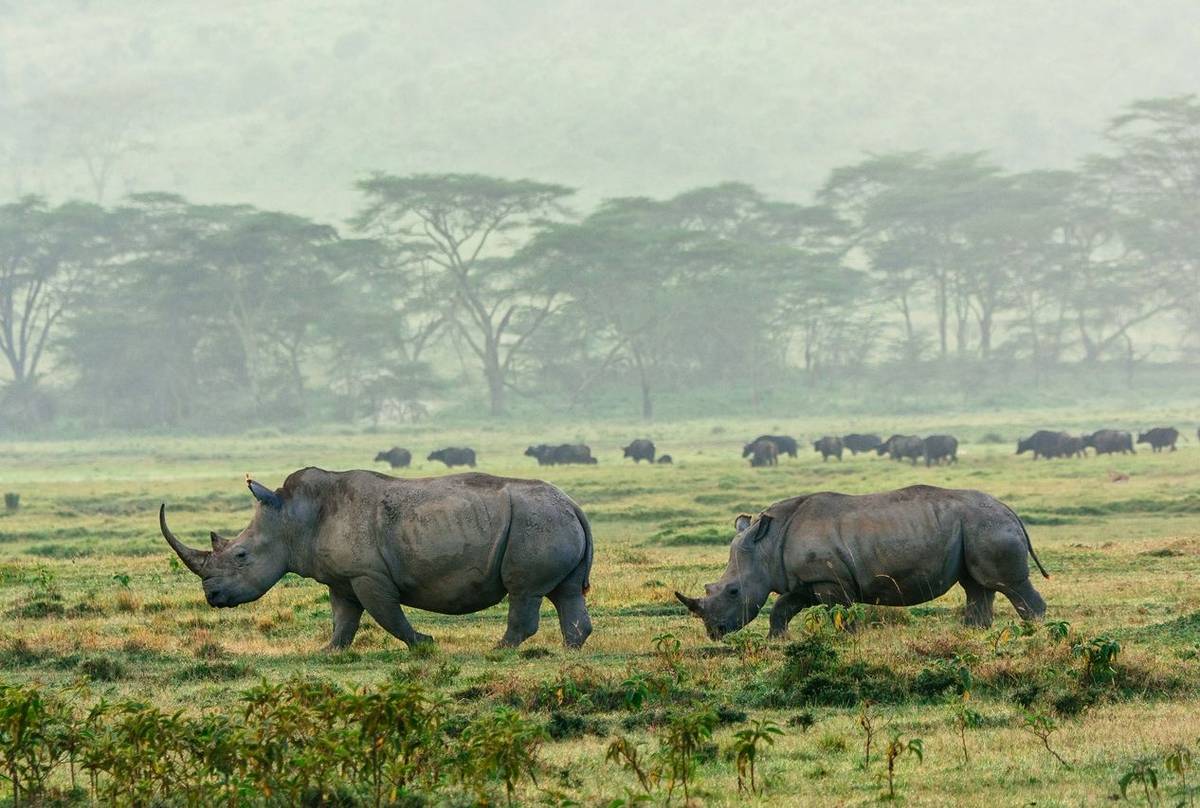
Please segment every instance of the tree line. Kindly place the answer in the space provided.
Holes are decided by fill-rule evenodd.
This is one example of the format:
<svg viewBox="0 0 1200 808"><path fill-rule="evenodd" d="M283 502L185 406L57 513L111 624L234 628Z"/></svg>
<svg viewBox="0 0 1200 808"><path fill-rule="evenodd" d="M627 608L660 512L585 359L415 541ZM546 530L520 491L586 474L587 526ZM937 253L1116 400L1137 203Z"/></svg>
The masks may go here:
<svg viewBox="0 0 1200 808"><path fill-rule="evenodd" d="M1190 96L1133 102L1104 129L1108 148L1070 170L1005 171L984 153L872 155L832 172L808 205L776 199L735 181L691 190L665 200L637 197L605 200L583 215L571 206L576 190L559 184L466 174L373 175L358 182L359 211L340 229L298 215L235 204L198 204L171 193L136 193L111 206L25 197L0 206L0 353L8 369L0 413L10 427L55 419L60 399L74 401L72 414L87 424L121 426L229 424L261 419L353 419L422 412L424 402L474 388L484 393L490 414L504 414L513 395L535 396L569 409L606 386L635 385L645 418L653 417L656 393L677 386L741 384L752 398L781 374L804 372L810 380L886 362L909 368L934 363L1021 360L1036 368L1146 356L1138 335L1157 325L1187 350L1200 329L1200 101Z"/></svg>

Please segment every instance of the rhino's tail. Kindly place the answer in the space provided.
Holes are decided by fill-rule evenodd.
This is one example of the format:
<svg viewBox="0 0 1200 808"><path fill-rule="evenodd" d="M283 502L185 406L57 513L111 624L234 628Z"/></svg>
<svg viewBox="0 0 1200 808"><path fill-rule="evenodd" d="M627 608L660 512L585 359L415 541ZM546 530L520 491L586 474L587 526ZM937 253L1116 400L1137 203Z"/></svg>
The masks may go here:
<svg viewBox="0 0 1200 808"><path fill-rule="evenodd" d="M579 506L572 501L573 508L577 518L584 531L585 539L585 549L584 556L577 569L581 567L583 572L582 592L585 597L590 591L590 576L593 560L593 536L589 521Z"/></svg>
<svg viewBox="0 0 1200 808"><path fill-rule="evenodd" d="M1042 574L1047 579L1051 577L1042 564L1033 549L1031 539L1024 523L1012 508L1005 504L1005 507L1017 522L1020 527L1025 538L1029 554Z"/></svg>

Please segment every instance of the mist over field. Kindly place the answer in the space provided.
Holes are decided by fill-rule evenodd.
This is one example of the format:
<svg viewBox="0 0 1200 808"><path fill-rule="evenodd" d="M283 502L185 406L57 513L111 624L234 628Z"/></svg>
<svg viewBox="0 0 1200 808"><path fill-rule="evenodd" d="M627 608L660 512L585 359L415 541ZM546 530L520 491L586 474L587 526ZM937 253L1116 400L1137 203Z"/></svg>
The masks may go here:
<svg viewBox="0 0 1200 808"><path fill-rule="evenodd" d="M830 170L871 152L988 150L996 161L1015 169L1073 167L1080 155L1100 148L1103 123L1134 98L1178 95L1195 91L1194 43L1200 34L1200 13L1192 2L1033 2L771 2L748 7L706 2L284 2L23 2L8 0L0 52L0 110L6 132L6 192L95 199L86 168L45 135L85 114L128 126L142 150L118 162L103 193L108 202L134 190L169 189L200 202L245 202L340 223L359 206L350 183L373 170L395 173L458 171L544 179L578 187L589 202L612 196L666 196L700 185L739 179L786 200L807 202Z"/></svg>
<svg viewBox="0 0 1200 808"><path fill-rule="evenodd" d="M5 2L0 43L0 348L9 428L238 428L266 417L286 423L382 423L506 413L561 419L827 412L898 413L981 407L1160 401L1195 383L1196 210L1200 193L1200 106L1192 95L1200 12L1190 3L764 3L745 8L715 3L454 2L261 3L91 2Z"/></svg>

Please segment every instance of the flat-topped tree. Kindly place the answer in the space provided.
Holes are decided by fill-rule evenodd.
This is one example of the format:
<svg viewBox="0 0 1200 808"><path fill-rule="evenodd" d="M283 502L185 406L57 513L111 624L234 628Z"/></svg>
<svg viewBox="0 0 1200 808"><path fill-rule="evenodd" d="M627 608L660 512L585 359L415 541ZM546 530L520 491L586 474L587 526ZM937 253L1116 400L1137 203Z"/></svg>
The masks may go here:
<svg viewBox="0 0 1200 808"><path fill-rule="evenodd" d="M506 392L514 366L532 333L544 322L558 299L556 292L541 285L527 264L514 259L518 251L550 219L566 215L561 201L575 192L569 187L526 180L511 180L472 174L418 174L402 177L380 173L357 183L367 202L352 223L361 232L383 241L398 253L414 276L423 272L428 283L430 308L446 311L451 324L481 362L488 387L491 415L504 414Z"/></svg>

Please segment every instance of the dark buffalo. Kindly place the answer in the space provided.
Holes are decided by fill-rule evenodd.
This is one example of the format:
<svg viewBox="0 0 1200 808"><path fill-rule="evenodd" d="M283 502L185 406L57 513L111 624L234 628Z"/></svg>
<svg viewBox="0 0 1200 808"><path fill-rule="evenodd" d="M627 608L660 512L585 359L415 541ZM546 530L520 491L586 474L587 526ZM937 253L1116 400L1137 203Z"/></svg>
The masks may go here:
<svg viewBox="0 0 1200 808"><path fill-rule="evenodd" d="M778 459L779 451L777 445L772 440L760 440L751 445L750 458L750 465L753 467L759 467L774 466L778 464Z"/></svg>
<svg viewBox="0 0 1200 808"><path fill-rule="evenodd" d="M841 439L837 437L825 436L820 439L813 442L814 451L822 453L823 463L831 456L836 457L839 461L842 459L843 447Z"/></svg>
<svg viewBox="0 0 1200 808"><path fill-rule="evenodd" d="M957 463L958 440L954 437L949 435L932 435L923 439L923 456L927 467L936 463L940 464L943 460L948 463Z"/></svg>
<svg viewBox="0 0 1200 808"><path fill-rule="evenodd" d="M1053 458L1061 456L1064 446L1064 440L1071 438L1067 433L1044 430L1039 430L1029 437L1019 440L1016 454L1020 455L1027 451L1031 451L1035 460L1040 457Z"/></svg>
<svg viewBox="0 0 1200 808"><path fill-rule="evenodd" d="M409 468L412 457L410 450L398 447L393 447L387 451L377 453L374 459L375 462L388 462L391 468Z"/></svg>
<svg viewBox="0 0 1200 808"><path fill-rule="evenodd" d="M1167 447L1171 451L1175 451L1179 433L1174 427L1158 427L1143 433L1138 433L1137 444L1146 443L1151 445L1153 452L1158 452Z"/></svg>
<svg viewBox="0 0 1200 808"><path fill-rule="evenodd" d="M429 453L427 461L439 461L444 463L447 467L468 466L472 468L476 467L476 454L474 450L469 448L450 447Z"/></svg>
<svg viewBox="0 0 1200 808"><path fill-rule="evenodd" d="M637 439L632 441L629 445L623 448L623 457L635 459L635 463L645 460L650 463L655 462L656 448L652 440L644 439Z"/></svg>
<svg viewBox="0 0 1200 808"><path fill-rule="evenodd" d="M539 465L590 464L596 464L596 459L592 456L590 447L583 444L563 444L554 446L545 444L527 447L524 454L537 459Z"/></svg>
<svg viewBox="0 0 1200 808"><path fill-rule="evenodd" d="M1046 605L1030 580L1029 557L1048 578L1034 552L1027 532L1019 517L1002 502L982 492L915 486L895 491L858 496L821 492L777 502L756 516L743 514L735 520L736 533L725 572L717 582L705 586L705 597L695 598L676 593L676 597L703 622L712 640L743 627L757 615L772 591L778 594L770 615L770 637L785 636L790 619L808 606L861 603L904 607L933 600L958 583L966 591L965 624L984 628L992 623L995 592L1005 595L1023 620L1042 620Z"/></svg>
<svg viewBox="0 0 1200 808"><path fill-rule="evenodd" d="M790 436L762 435L744 445L742 457L744 458L752 455L752 447L760 441L769 441L775 444L779 454L786 454L793 458L798 457L798 445L796 440Z"/></svg>
<svg viewBox="0 0 1200 808"><path fill-rule="evenodd" d="M1085 447L1090 447L1094 449L1097 455L1119 453L1123 454L1130 453L1136 453L1134 446L1133 437L1130 432L1108 429L1103 429L1083 437Z"/></svg>
<svg viewBox="0 0 1200 808"><path fill-rule="evenodd" d="M673 457L669 454L662 454L657 460L657 464L673 464Z"/></svg>
<svg viewBox="0 0 1200 808"><path fill-rule="evenodd" d="M906 459L910 460L913 465L924 456L924 443L921 437L915 436L893 435L876 449L877 453L881 455L887 453L893 460L900 461Z"/></svg>
<svg viewBox="0 0 1200 808"><path fill-rule="evenodd" d="M871 434L850 434L842 437L841 440L844 447L849 450L855 455L861 452L867 452L875 450L883 443L879 436Z"/></svg>
<svg viewBox="0 0 1200 808"><path fill-rule="evenodd" d="M524 452L524 456L536 458L539 466L544 465L549 465L553 463L553 451L554 447L546 444L530 445Z"/></svg>
<svg viewBox="0 0 1200 808"><path fill-rule="evenodd" d="M1086 436L1076 436L1066 435L1062 439L1058 448L1058 456L1063 457L1086 457L1087 440Z"/></svg>

